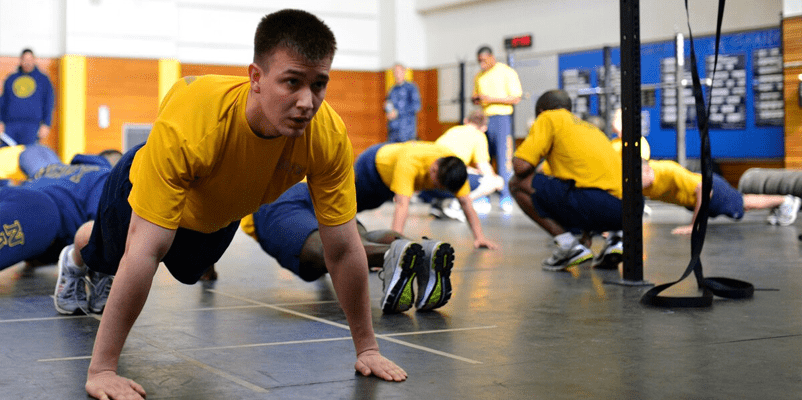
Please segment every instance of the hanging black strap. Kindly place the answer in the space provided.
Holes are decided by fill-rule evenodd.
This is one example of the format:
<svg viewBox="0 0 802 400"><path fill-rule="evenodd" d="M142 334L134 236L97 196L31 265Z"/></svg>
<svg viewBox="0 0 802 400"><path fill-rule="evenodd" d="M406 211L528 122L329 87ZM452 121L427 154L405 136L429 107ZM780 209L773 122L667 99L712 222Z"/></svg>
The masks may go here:
<svg viewBox="0 0 802 400"><path fill-rule="evenodd" d="M749 298L753 296L754 288L752 284L734 279L718 277L712 278L704 278L700 256L703 248L709 214L710 195L712 184L712 161L709 136L709 114L710 104L705 105L703 93L696 60L693 37L691 32L688 1L685 0L686 15L688 20L691 71L697 118L697 125L699 130L701 146L702 196L700 208L693 226L691 241L691 259L683 275L676 281L656 286L645 293L641 300L642 304L660 307L708 307L712 305L714 295L727 298ZM698 286L703 292L701 296L687 297L671 297L658 295L663 291L688 277L692 271L694 273ZM719 0L712 79L714 79L718 56L725 0Z"/></svg>

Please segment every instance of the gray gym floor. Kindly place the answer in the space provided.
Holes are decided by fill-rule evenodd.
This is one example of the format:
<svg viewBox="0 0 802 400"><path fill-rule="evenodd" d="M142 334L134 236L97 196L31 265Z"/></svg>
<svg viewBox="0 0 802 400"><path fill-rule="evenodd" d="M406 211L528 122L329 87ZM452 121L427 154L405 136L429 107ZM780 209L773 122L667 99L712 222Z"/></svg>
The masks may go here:
<svg viewBox="0 0 802 400"><path fill-rule="evenodd" d="M550 253L550 238L517 209L511 217L494 212L482 218L486 235L500 243L500 251L474 250L468 227L456 221L431 219L425 206L413 203L407 225L407 236L427 236L450 241L456 249L452 300L435 312L382 315L378 306L382 287L377 274L370 275L374 325L383 354L407 369L410 378L405 383L391 383L355 375L353 346L329 279L307 284L279 267L253 240L240 232L218 266L219 280L211 284L181 285L162 268L157 275L149 299L124 348L118 372L143 384L150 399L554 399L801 398L802 392L802 266L800 262L799 222L789 227L773 227L764 222L767 212L754 212L741 221L711 219L702 259L706 275L750 280L759 290L751 300L716 299L710 309L654 309L638 303L646 288L606 284L621 277L618 271L592 270L587 264L566 272L545 272L539 265ZM0 272L0 399L86 399L83 386L98 320L96 316L59 316L51 305L57 270L54 265L29 269L19 265ZM669 230L690 220L691 212L672 206L649 202L653 212L644 219L644 279L655 284L677 280L689 261L690 238L672 236ZM392 206L358 215L369 230L389 227ZM696 292L693 277L676 292ZM603 241L597 237L592 248L598 253Z"/></svg>

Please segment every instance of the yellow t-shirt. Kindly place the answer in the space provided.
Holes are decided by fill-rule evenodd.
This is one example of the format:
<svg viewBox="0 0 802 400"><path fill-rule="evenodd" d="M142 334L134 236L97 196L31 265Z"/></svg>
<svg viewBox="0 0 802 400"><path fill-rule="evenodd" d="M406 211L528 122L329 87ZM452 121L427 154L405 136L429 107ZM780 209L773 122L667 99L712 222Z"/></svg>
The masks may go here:
<svg viewBox="0 0 802 400"><path fill-rule="evenodd" d="M146 144L136 155L131 166L130 179L133 185L129 200L133 210L141 217L167 229L186 228L205 233L214 232L258 210L259 206L274 200L289 187L307 177L318 220L321 224L335 226L346 222L355 216L356 210L353 164L353 152L343 121L325 101L301 137L293 138L283 137L268 139L259 138L251 129L245 117L245 108L250 88L248 78L220 76L185 77L176 83L165 98Z"/></svg>
<svg viewBox="0 0 802 400"><path fill-rule="evenodd" d="M18 145L14 146L0 147L0 179L7 179L17 181L23 181L27 179L27 175L20 169L19 160L20 154L27 148L23 145Z"/></svg>
<svg viewBox="0 0 802 400"><path fill-rule="evenodd" d="M450 149L467 165L477 165L481 163L488 163L490 159L488 148L488 143L486 134L471 125L461 125L450 128L434 142Z"/></svg>
<svg viewBox="0 0 802 400"><path fill-rule="evenodd" d="M650 146L647 141L645 137L641 137L640 145L641 149L641 158L646 160L650 160ZM617 153L621 154L623 145L621 137L616 137L611 140L612 147Z"/></svg>
<svg viewBox="0 0 802 400"><path fill-rule="evenodd" d="M651 186L642 190L643 195L651 199L671 203L690 208L695 208L696 204L696 189L702 181L702 175L689 171L676 162L669 160L652 160L648 163L654 171L654 181Z"/></svg>
<svg viewBox="0 0 802 400"><path fill-rule="evenodd" d="M622 168L620 155L614 151L608 138L594 126L582 120L565 109L543 111L532 126L528 135L515 152L514 156L536 166L544 157L549 164L552 176L565 180L574 180L578 188L596 188L604 190L618 198L622 198Z"/></svg>
<svg viewBox="0 0 802 400"><path fill-rule="evenodd" d="M253 239L258 241L255 231L255 224L253 214L249 214L242 218L240 222L240 229L245 233L253 238Z"/></svg>
<svg viewBox="0 0 802 400"><path fill-rule="evenodd" d="M522 90L519 78L517 72L513 69L505 64L498 62L487 71L481 71L475 76L473 94L474 96L480 94L486 95L497 98L512 96L522 96ZM489 116L498 115L510 115L513 111L513 106L505 104L491 104L483 107L484 113Z"/></svg>
<svg viewBox="0 0 802 400"><path fill-rule="evenodd" d="M646 137L641 137L641 157L646 160L650 160L650 146L645 138ZM621 156L622 150L622 142L621 138L617 137L611 140L611 144L616 152ZM544 161L543 164L543 173L546 175L551 175L551 170L548 162Z"/></svg>
<svg viewBox="0 0 802 400"><path fill-rule="evenodd" d="M430 142L409 141L411 142L393 143L382 146L376 153L375 160L377 170L382 180L390 189L395 194L411 197L415 191L435 189L434 183L429 177L429 168L438 159L450 156L456 156L453 151L444 146ZM456 195L458 197L467 196L471 191L467 179Z"/></svg>

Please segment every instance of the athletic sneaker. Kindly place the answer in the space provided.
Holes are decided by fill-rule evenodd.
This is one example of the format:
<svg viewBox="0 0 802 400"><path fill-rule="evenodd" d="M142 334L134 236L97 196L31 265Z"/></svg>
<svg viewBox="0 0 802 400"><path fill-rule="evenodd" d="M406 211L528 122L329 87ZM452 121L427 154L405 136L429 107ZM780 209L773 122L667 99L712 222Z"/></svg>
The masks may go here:
<svg viewBox="0 0 802 400"><path fill-rule="evenodd" d="M442 199L435 199L432 204L430 208L430 215L434 216L436 218L440 219L445 218L445 216L442 205Z"/></svg>
<svg viewBox="0 0 802 400"><path fill-rule="evenodd" d="M779 207L774 207L770 212L770 213L767 218L767 222L771 225L778 225L778 223Z"/></svg>
<svg viewBox="0 0 802 400"><path fill-rule="evenodd" d="M769 223L773 225L788 226L794 223L797 217L798 211L802 202L801 198L791 195L786 195L783 203L778 207L773 215L770 215Z"/></svg>
<svg viewBox="0 0 802 400"><path fill-rule="evenodd" d="M453 268L454 254L454 248L448 243L423 238L422 244L424 255L421 267L417 275L418 291L416 306L419 310L431 310L441 307L446 304L452 295L450 277L451 269Z"/></svg>
<svg viewBox="0 0 802 400"><path fill-rule="evenodd" d="M74 245L68 245L61 251L58 262L58 277L56 287L54 293L54 304L56 309L60 314L69 315L80 313L85 313L88 308L85 275L86 277L86 267L82 267L76 266L72 258L68 256Z"/></svg>
<svg viewBox="0 0 802 400"><path fill-rule="evenodd" d="M404 239L397 239L391 243L390 248L385 254L383 269L378 273L383 282L383 290L384 294L381 301L381 307L384 313L402 312L411 308L414 300L413 280L423 261L424 253L420 244Z"/></svg>
<svg viewBox="0 0 802 400"><path fill-rule="evenodd" d="M99 314L102 313L107 301L114 276L94 271L90 271L88 279L89 287L89 295L88 308L91 312Z"/></svg>
<svg viewBox="0 0 802 400"><path fill-rule="evenodd" d="M458 200L456 199L452 199L445 201L445 206L441 209L446 217L457 220L461 222L466 222L466 218L464 213Z"/></svg>
<svg viewBox="0 0 802 400"><path fill-rule="evenodd" d="M610 231L606 239L604 247L595 261L593 267L599 269L617 269L619 263L623 261L623 250L622 231Z"/></svg>
<svg viewBox="0 0 802 400"><path fill-rule="evenodd" d="M492 208L489 198L485 196L486 197L481 197L473 201L473 206L475 210L478 215L485 215L489 214Z"/></svg>
<svg viewBox="0 0 802 400"><path fill-rule="evenodd" d="M569 249L563 249L558 247L549 258L543 261L543 269L549 271L560 271L579 264L593 258L593 253L585 246L579 243L577 243Z"/></svg>
<svg viewBox="0 0 802 400"><path fill-rule="evenodd" d="M500 206L502 210L503 213L508 215L512 213L513 211L513 202L511 198L509 197L505 197L500 200Z"/></svg>

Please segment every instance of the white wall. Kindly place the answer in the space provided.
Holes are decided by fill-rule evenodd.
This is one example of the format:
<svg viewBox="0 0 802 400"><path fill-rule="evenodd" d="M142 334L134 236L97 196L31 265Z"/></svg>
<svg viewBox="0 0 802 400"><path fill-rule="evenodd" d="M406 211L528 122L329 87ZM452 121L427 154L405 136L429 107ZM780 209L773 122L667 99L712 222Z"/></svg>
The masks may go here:
<svg viewBox="0 0 802 400"><path fill-rule="evenodd" d="M504 37L531 32L535 37L532 53L545 54L619 44L619 0L296 0L292 2L271 0L0 0L0 56L17 56L22 48L32 47L39 56L55 58L67 53L95 56L149 58L173 57L185 62L241 65L251 61L253 31L262 15L288 6L316 13L332 28L339 42L339 49L333 68L374 71L388 68L395 60L419 69L457 63L458 59L473 60L477 46L486 43L501 51ZM802 14L802 0L729 0L727 4L724 27L726 32L779 25L780 15ZM641 0L641 40L645 42L670 39L676 31L687 32L683 0ZM714 32L716 0L691 1L692 26L698 36Z"/></svg>
<svg viewBox="0 0 802 400"><path fill-rule="evenodd" d="M783 17L787 18L788 17L798 16L802 15L802 0L783 0Z"/></svg>
<svg viewBox="0 0 802 400"><path fill-rule="evenodd" d="M460 59L474 60L476 48L483 44L490 44L497 53L503 52L503 38L524 33L533 33L535 46L530 51L541 54L613 46L620 44L619 11L619 0L478 0L474 1L442 0L417 0L417 9L422 15L427 44L427 63L434 66L453 63ZM671 39L676 31L688 33L683 0L640 0L641 42ZM723 31L737 31L779 25L783 0L729 0L726 5ZM712 34L715 30L717 0L690 1L691 26L695 35Z"/></svg>
<svg viewBox="0 0 802 400"><path fill-rule="evenodd" d="M0 56L19 56L23 48L31 48L37 56L46 57L58 57L64 53L64 4L64 0L0 0Z"/></svg>
<svg viewBox="0 0 802 400"><path fill-rule="evenodd" d="M338 51L333 64L334 69L377 70L383 68L381 60L379 0L296 0L290 3L276 0L0 0L0 55L16 56L23 47L32 47L37 54L44 57L58 57L64 54L80 54L90 56L148 58L176 58L182 62L241 65L251 62L254 31L261 17L268 13L287 7L300 8L314 13L329 25L338 40ZM37 10L36 15L31 15L30 10Z"/></svg>

